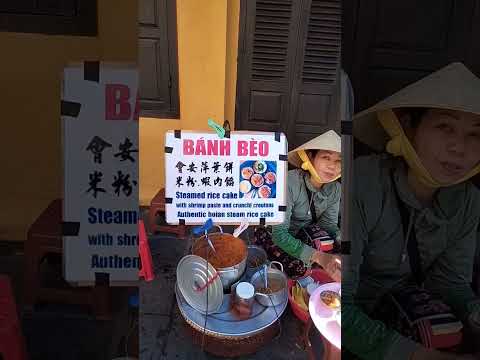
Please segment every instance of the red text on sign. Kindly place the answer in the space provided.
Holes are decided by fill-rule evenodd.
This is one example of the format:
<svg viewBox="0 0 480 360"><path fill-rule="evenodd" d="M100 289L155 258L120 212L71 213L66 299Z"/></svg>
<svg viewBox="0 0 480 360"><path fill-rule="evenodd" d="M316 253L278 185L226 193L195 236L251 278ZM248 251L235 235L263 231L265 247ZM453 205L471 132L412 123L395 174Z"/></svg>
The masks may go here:
<svg viewBox="0 0 480 360"><path fill-rule="evenodd" d="M261 156L263 157L268 156L269 150L269 145L267 141L258 141L254 140L246 141L242 140L238 142L237 149L238 147L237 156Z"/></svg>
<svg viewBox="0 0 480 360"><path fill-rule="evenodd" d="M201 138L197 140L187 139L183 139L183 154L197 156L201 155L214 156L230 156L231 149L230 140L206 140ZM250 141L240 140L237 144L237 156L249 156L256 157L254 156L266 157L269 153L269 143L266 141L248 140Z"/></svg>
<svg viewBox="0 0 480 360"><path fill-rule="evenodd" d="M107 84L105 87L105 120L137 120L138 118L139 107L138 96L136 99L135 108L133 112L130 104L130 90L128 86L121 84Z"/></svg>
<svg viewBox="0 0 480 360"><path fill-rule="evenodd" d="M196 141L189 139L185 139L183 142L183 155L205 155L226 156L230 156L230 141L226 140L208 140L200 139Z"/></svg>

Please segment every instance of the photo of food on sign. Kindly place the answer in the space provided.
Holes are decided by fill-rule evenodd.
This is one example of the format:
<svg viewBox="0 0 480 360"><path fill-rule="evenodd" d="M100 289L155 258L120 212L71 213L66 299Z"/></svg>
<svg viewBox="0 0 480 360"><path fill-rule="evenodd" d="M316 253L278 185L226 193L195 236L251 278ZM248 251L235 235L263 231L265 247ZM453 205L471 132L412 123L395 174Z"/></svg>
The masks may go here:
<svg viewBox="0 0 480 360"><path fill-rule="evenodd" d="M275 161L248 160L240 162L240 177L239 194L240 198L276 198L276 176L277 165Z"/></svg>

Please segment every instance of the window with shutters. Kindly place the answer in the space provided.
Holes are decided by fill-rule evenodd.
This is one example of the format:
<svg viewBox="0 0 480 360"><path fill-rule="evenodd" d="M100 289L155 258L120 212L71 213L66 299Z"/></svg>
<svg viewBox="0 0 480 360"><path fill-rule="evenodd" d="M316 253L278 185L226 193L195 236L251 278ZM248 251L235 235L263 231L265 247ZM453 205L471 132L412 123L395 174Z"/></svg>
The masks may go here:
<svg viewBox="0 0 480 360"><path fill-rule="evenodd" d="M176 13L176 0L139 0L139 50L138 54L139 72L139 89L141 109L141 116L160 118L179 118L180 114L179 105L178 76L177 36Z"/></svg>
<svg viewBox="0 0 480 360"><path fill-rule="evenodd" d="M36 33L55 35L97 36L97 0L0 0L0 31L13 32Z"/></svg>
<svg viewBox="0 0 480 360"><path fill-rule="evenodd" d="M304 83L321 83L331 85L335 83L336 79L336 72L340 61L341 27L341 13L339 3L335 2L318 1L312 0L306 42L303 59L302 76Z"/></svg>
<svg viewBox="0 0 480 360"><path fill-rule="evenodd" d="M337 80L340 67L341 35L341 0L242 0L241 5L241 22L240 26L236 118L237 128L242 129L265 131L281 131L287 134L290 147L295 147L330 129L339 131L338 110L338 100L339 88Z"/></svg>
<svg viewBox="0 0 480 360"><path fill-rule="evenodd" d="M289 26L292 13L292 5L291 1L284 2L275 4L275 1L258 2L256 10L256 21L253 35L252 74L252 79L256 81L284 81L287 77L288 64L287 57L290 31Z"/></svg>

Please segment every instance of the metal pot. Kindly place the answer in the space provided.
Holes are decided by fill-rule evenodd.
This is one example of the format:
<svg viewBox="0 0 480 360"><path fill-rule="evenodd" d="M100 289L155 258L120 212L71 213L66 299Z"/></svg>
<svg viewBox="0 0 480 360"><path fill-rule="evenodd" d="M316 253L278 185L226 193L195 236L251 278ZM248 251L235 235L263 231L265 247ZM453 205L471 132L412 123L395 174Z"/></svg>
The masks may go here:
<svg viewBox="0 0 480 360"><path fill-rule="evenodd" d="M264 264L268 264L268 258L267 254L263 248L258 246L252 245L247 246L248 253L247 260L247 267L246 274L248 278L251 278L254 273L263 268ZM253 260L256 260L258 266L251 266L249 262Z"/></svg>
<svg viewBox="0 0 480 360"><path fill-rule="evenodd" d="M240 279L244 272L246 267L246 258L239 263L231 267L217 269L224 289L229 289L231 285L235 283L236 281Z"/></svg>
<svg viewBox="0 0 480 360"><path fill-rule="evenodd" d="M243 259L239 263L229 267L219 268L215 268L218 273L222 283L224 290L229 289L231 285L238 281L244 273L246 268L247 258L247 252ZM214 236L227 236L232 238L232 241L244 241L239 238L235 238L230 234L224 234L222 228L218 225L213 225L219 229L220 232L207 234L211 237ZM204 241L205 235L200 238L196 241ZM192 250L195 246L193 244Z"/></svg>
<svg viewBox="0 0 480 360"><path fill-rule="evenodd" d="M255 297L258 302L264 306L268 307L273 306L277 306L286 302L288 298L288 294L287 277L283 271L283 265L276 261L272 261L268 267L267 272L267 278L269 283L275 282L281 284L281 289L277 291L270 294L264 294L257 291L264 286L264 270L262 269L256 272L252 277L250 282L252 283L256 290ZM272 267L273 263L279 265L281 270L278 270Z"/></svg>

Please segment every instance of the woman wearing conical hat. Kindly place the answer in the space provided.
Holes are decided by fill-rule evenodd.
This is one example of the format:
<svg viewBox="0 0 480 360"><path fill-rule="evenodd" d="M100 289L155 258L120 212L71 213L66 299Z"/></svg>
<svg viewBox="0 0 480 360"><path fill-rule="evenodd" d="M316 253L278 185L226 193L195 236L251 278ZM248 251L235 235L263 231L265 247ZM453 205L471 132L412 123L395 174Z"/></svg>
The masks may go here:
<svg viewBox="0 0 480 360"><path fill-rule="evenodd" d="M271 260L276 260L282 263L288 276L295 278L304 275L307 269L314 264L324 267L335 280L340 280L340 269L335 257L317 249L312 239L316 234L320 238L328 238L334 241L338 238L340 233L338 225L341 190L340 184L336 180L340 177L341 169L341 137L333 131L328 131L294 150L288 154L288 161L297 168L288 172L288 197L284 224L272 226L272 234L264 228L257 228L255 235L256 244L263 247Z"/></svg>
<svg viewBox="0 0 480 360"><path fill-rule="evenodd" d="M351 255L344 258L342 286L342 348L352 356L362 359L435 359L473 358L466 355L462 357L439 350L442 346L432 341L439 338L433 330L433 320L413 328L419 332L408 332L395 326L402 317L394 311L388 313L389 319L395 319L390 323L382 310L392 295L396 299L408 289L419 298L423 296L438 296L440 300L430 307L434 312L446 307L459 321L448 320L444 336L440 343L454 345L458 340L459 329L463 326L464 334L480 335L480 298L471 289L473 264L480 213L480 192L469 180L480 172L480 80L462 64L454 63L403 89L354 118L354 137L381 154L356 158L354 165L354 187L351 222ZM397 303L408 314L414 313L419 307Z"/></svg>

